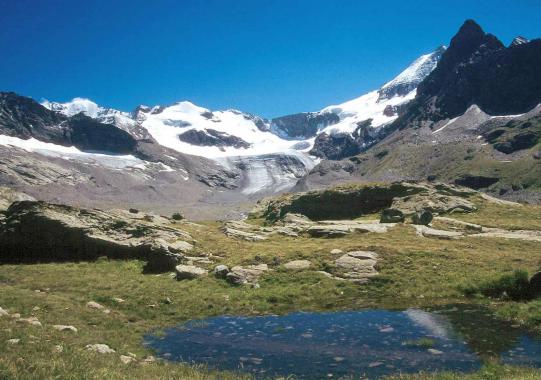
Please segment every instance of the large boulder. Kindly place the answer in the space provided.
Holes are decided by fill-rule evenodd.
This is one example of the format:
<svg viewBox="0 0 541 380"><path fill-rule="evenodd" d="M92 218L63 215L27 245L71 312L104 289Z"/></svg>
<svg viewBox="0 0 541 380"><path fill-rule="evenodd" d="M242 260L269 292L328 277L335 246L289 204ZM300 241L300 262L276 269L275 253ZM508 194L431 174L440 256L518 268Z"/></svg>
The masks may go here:
<svg viewBox="0 0 541 380"><path fill-rule="evenodd" d="M366 283L371 278L378 275L375 265L377 264L378 256L375 252L367 251L352 251L354 252L349 252L343 255L335 261L336 268L342 272L335 277L358 283Z"/></svg>
<svg viewBox="0 0 541 380"><path fill-rule="evenodd" d="M193 241L189 234L161 223L159 217L148 221L128 212L121 212L81 209L73 207L34 201L14 202L6 212L5 222L0 227L0 263L22 263L90 260L103 256L115 259L137 259L146 261L145 271L157 272L173 270L184 258L184 254L194 246L187 241Z"/></svg>

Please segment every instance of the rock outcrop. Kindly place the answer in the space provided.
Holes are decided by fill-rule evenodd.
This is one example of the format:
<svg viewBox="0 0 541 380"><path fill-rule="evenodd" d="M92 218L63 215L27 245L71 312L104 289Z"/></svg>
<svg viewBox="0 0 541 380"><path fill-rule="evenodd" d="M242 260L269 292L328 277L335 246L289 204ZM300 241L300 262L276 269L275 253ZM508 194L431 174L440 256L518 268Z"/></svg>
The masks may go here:
<svg viewBox="0 0 541 380"><path fill-rule="evenodd" d="M5 187L0 186L0 211L6 211L13 202L22 201L34 201L34 198L24 193Z"/></svg>
<svg viewBox="0 0 541 380"><path fill-rule="evenodd" d="M117 259L139 259L147 262L145 271L171 271L184 257L184 253L192 249L192 244L187 241L194 241L188 234L179 229L170 227L161 221L167 219L153 218L145 218L153 221L148 221L128 212L121 212L80 209L73 207L34 201L14 202L6 212L5 222L0 227L0 263L20 263L66 261L92 260L102 256Z"/></svg>
<svg viewBox="0 0 541 380"><path fill-rule="evenodd" d="M491 115L519 114L529 111L541 102L541 73L538 69L541 65L541 40L534 40L526 43L505 47L494 35L485 33L473 20L467 20L451 41L448 49L444 52L438 65L417 88L417 96L410 104L405 114L393 124L392 129L417 126L425 122L432 122L461 115L474 103L484 111Z"/></svg>
<svg viewBox="0 0 541 380"><path fill-rule="evenodd" d="M389 184L346 185L323 190L319 190L302 193L288 194L279 197L263 200L252 212L251 217L264 218L269 222L274 223L283 218L289 213L301 214L313 220L325 220L330 219L341 220L351 220L367 214L377 213L389 207L400 211L405 215L413 215L416 211L426 210L438 214L457 212L471 212L477 208L468 198L477 193L471 190L455 186L439 184L397 182Z"/></svg>

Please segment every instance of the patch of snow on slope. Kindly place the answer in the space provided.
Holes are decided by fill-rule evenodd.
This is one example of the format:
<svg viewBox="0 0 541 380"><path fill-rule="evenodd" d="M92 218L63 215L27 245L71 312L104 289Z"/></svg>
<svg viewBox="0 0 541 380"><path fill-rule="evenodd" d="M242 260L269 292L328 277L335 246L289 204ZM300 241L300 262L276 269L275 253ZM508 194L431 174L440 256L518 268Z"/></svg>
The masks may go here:
<svg viewBox="0 0 541 380"><path fill-rule="evenodd" d="M94 153L84 152L73 146L68 147L51 143L44 142L33 138L25 140L20 138L4 135L0 135L0 145L11 146L22 149L28 152L35 152L47 156L61 158L67 160L74 160L83 161L96 164L100 164L104 166L117 169L128 168L146 167L146 165L151 164L132 155L111 155L100 153ZM169 171L170 168L166 167L164 171Z"/></svg>
<svg viewBox="0 0 541 380"><path fill-rule="evenodd" d="M340 122L325 128L321 131L330 134L341 132L352 133L357 127L357 123L368 119L372 119L372 127L376 128L394 121L398 116L395 108L415 99L417 85L433 71L446 48L442 46L432 53L421 56L412 63L394 79L385 84L382 88L341 104L327 107L319 112L324 113L331 112L337 114L340 118Z"/></svg>
<svg viewBox="0 0 541 380"><path fill-rule="evenodd" d="M390 99L378 102L379 95L377 91L373 91L356 99L337 105L327 107L320 112L333 112L339 115L341 119L339 123L327 127L320 132L332 133L341 132L352 133L357 127L357 123L368 119L372 119L372 127L378 127L390 123L398 117L397 115L387 116L383 111L389 106L397 106L408 102L414 98L416 94L416 89L404 96L396 96Z"/></svg>
<svg viewBox="0 0 541 380"><path fill-rule="evenodd" d="M415 86L415 87L435 69L443 51L445 51L445 47L443 45L434 52L423 55L417 59L407 68L392 80L384 85L381 89L382 92L390 88L398 85L411 84Z"/></svg>
<svg viewBox="0 0 541 380"><path fill-rule="evenodd" d="M237 156L250 156L290 151L292 146L300 141L285 140L268 131L261 131L252 121L237 111L211 111L207 109L197 106L190 102L184 101L159 110L154 109L144 113L143 127L162 145L180 152L215 159L220 157ZM239 137L251 146L247 148L238 148L231 146L220 147L216 146L200 146L181 141L178 136L192 129L202 131L211 129L232 136Z"/></svg>

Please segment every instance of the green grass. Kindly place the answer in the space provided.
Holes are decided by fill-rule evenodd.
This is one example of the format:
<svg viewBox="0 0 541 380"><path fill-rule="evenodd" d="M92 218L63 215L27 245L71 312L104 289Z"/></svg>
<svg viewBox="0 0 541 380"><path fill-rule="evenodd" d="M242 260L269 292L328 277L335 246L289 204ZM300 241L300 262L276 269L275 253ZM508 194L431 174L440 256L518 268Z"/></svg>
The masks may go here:
<svg viewBox="0 0 541 380"><path fill-rule="evenodd" d="M515 270L513 273L504 275L496 279L474 284L465 288L464 291L466 295L471 296L477 294L481 294L487 297L509 299L516 301L533 299L533 292L530 288L528 272L523 270Z"/></svg>
<svg viewBox="0 0 541 380"><path fill-rule="evenodd" d="M16 324L10 318L0 317L0 379L7 379L126 379L237 379L240 374L209 371L203 367L175 363L135 364L125 365L119 361L119 354L135 353L139 359L151 354L142 344L144 334L189 320L224 314L247 315L277 314L300 310L321 311L372 308L434 307L451 304L479 304L487 307L500 318L541 331L541 300L522 302L499 300L495 302L481 296L465 297L462 289L473 284L487 283L517 270L533 272L541 268L541 243L526 241L468 237L457 240L438 240L419 237L410 226L400 225L385 234L358 234L339 239L292 238L276 236L261 242L247 242L229 238L219 231L219 223L213 222L199 225L172 224L186 229L197 241L195 254L208 253L222 257L217 263L229 265L267 263L273 269L260 280L261 288L235 287L212 276L191 281L176 281L167 273L159 275L142 274L142 263L137 261L115 261L103 259L93 262L0 266L0 306L12 313L17 311L24 317L35 315L43 324L42 328ZM334 248L349 250L375 250L381 258L378 264L379 277L368 284L361 286L329 279L314 272L318 270L333 270L333 261L340 256L329 253ZM478 223L541 229L538 207L523 206L515 209L508 206L487 205L482 207L477 214L452 216ZM541 371L492 365L469 377L473 379L541 378ZM314 264L309 271L287 272L281 264L294 259L308 259ZM85 345L104 342L117 351L114 355L92 354L84 350ZM458 374L421 374L403 379L446 379L465 378ZM53 323L77 326L78 333L59 332L52 329ZM85 307L88 301L99 302L111 310L110 315ZM5 340L20 337L19 345L4 345ZM53 353L55 345L62 345L63 353ZM412 344L429 345L427 339ZM118 304L113 298L121 298L126 301Z"/></svg>

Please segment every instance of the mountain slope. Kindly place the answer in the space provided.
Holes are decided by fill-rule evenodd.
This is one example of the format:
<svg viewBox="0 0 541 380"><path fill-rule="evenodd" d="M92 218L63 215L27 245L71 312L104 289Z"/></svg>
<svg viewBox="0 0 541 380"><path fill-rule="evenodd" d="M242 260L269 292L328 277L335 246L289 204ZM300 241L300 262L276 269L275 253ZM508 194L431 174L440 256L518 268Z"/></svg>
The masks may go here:
<svg viewBox="0 0 541 380"><path fill-rule="evenodd" d="M453 38L436 69L419 85L416 98L408 107L407 111L394 124L394 128L402 128L459 116L474 104L478 106L484 111L492 115L518 114L527 112L541 102L541 40L526 41L522 40L520 44L515 43L506 48L495 36L486 33L473 20L467 20Z"/></svg>
<svg viewBox="0 0 541 380"><path fill-rule="evenodd" d="M541 65L540 40L529 41L522 39L506 48L496 37L486 33L472 21L467 21L452 40L435 69L419 84L415 98L405 105L396 121L383 127L371 147L354 157L336 162L324 160L305 178L300 181L296 189L307 189L323 187L338 182L414 180L438 180L471 186L513 200L541 202L541 166L538 161L541 156L539 121L541 110L541 77L538 69Z"/></svg>

